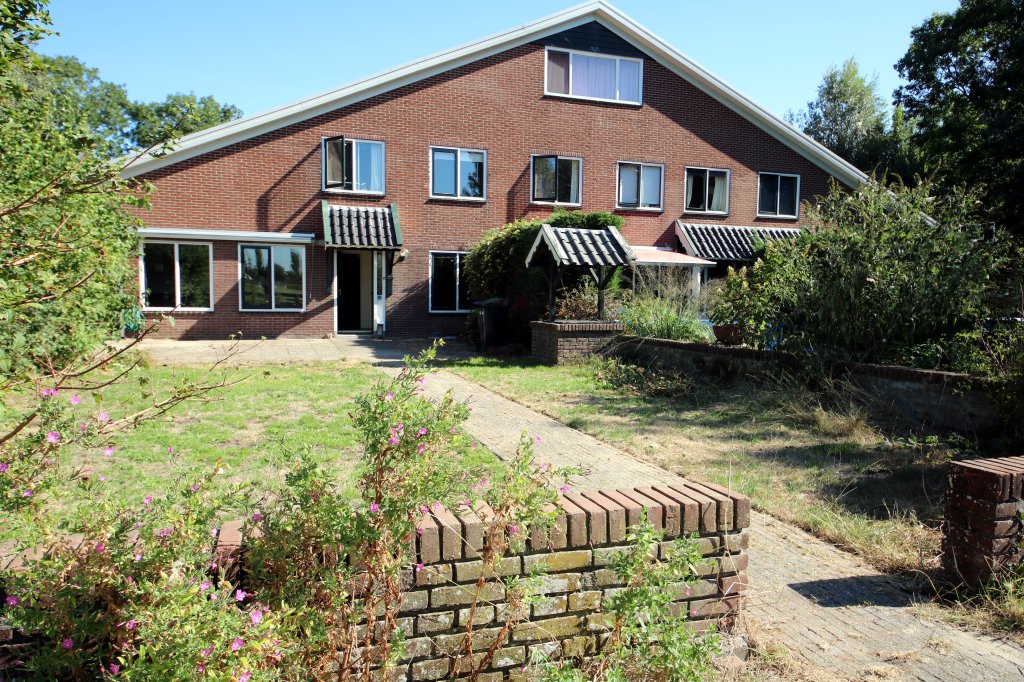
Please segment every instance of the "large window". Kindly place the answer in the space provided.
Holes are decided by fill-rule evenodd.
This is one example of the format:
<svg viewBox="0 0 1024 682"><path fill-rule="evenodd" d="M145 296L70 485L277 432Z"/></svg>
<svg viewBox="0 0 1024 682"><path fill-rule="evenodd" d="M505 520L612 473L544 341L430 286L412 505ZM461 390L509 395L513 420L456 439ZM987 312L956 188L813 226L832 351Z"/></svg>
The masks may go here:
<svg viewBox="0 0 1024 682"><path fill-rule="evenodd" d="M300 311L304 310L305 290L305 248L296 246L240 245L241 290L240 295L240 309L244 311Z"/></svg>
<svg viewBox="0 0 1024 682"><path fill-rule="evenodd" d="M344 137L325 138L323 151L324 165L324 188L356 193L383 194L385 189L384 173L385 169L385 146L383 142L348 139Z"/></svg>
<svg viewBox="0 0 1024 682"><path fill-rule="evenodd" d="M429 306L430 312L468 312L470 306L467 289L462 272L462 262L465 254L461 252L430 252Z"/></svg>
<svg viewBox="0 0 1024 682"><path fill-rule="evenodd" d="M431 188L430 195L434 198L461 199L483 201L486 197L487 156L486 151L470 149L431 147Z"/></svg>
<svg viewBox="0 0 1024 682"><path fill-rule="evenodd" d="M686 167L686 188L684 211L691 213L708 213L727 214L729 207L729 170Z"/></svg>
<svg viewBox="0 0 1024 682"><path fill-rule="evenodd" d="M657 164L627 163L621 162L618 165L618 179L617 208L652 210L662 210L663 182L663 176L664 166Z"/></svg>
<svg viewBox="0 0 1024 682"><path fill-rule="evenodd" d="M547 55L545 86L545 94L636 104L642 103L642 59L614 57L590 53L548 48Z"/></svg>
<svg viewBox="0 0 1024 682"><path fill-rule="evenodd" d="M542 155L532 157L531 181L532 183L531 198L534 203L581 205L581 180L582 160L578 158Z"/></svg>
<svg viewBox="0 0 1024 682"><path fill-rule="evenodd" d="M772 173L759 173L758 215L775 217L796 218L798 214L799 198L799 185L800 177L795 175Z"/></svg>
<svg viewBox="0 0 1024 682"><path fill-rule="evenodd" d="M142 273L143 307L152 310L213 310L211 268L212 249L209 243L177 243L149 242L144 245L142 261Z"/></svg>

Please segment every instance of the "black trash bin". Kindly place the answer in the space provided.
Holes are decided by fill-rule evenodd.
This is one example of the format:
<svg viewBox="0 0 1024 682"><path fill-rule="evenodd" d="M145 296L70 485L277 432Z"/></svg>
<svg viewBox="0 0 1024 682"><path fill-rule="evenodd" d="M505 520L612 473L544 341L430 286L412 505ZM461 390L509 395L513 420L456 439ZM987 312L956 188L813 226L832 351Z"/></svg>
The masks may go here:
<svg viewBox="0 0 1024 682"><path fill-rule="evenodd" d="M503 298L490 298L477 303L480 312L479 317L479 333L478 350L484 350L491 347L504 345L508 343L507 329L508 325L508 304Z"/></svg>

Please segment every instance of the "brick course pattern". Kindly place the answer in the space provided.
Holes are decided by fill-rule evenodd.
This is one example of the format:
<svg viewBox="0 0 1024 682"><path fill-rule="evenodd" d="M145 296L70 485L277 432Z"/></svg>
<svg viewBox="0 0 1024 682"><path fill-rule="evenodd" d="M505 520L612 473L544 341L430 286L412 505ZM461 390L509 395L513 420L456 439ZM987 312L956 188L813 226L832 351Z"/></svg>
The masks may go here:
<svg viewBox="0 0 1024 682"><path fill-rule="evenodd" d="M588 356L603 349L618 335L624 331L624 325L618 322L586 321L551 322L533 321L531 325L531 354L539 361L549 365L562 365L579 358Z"/></svg>
<svg viewBox="0 0 1024 682"><path fill-rule="evenodd" d="M624 587L609 567L614 553L627 548L626 535L645 513L665 539L651 554L664 558L672 549L675 537L697 533L703 558L695 584L673 586L673 612L684 615L696 631L729 624L739 615L747 589L750 505L747 497L718 486L668 477L663 485L564 494L558 519L550 533L528 532L527 551L500 559L494 572L500 577L523 576L542 563L546 568L541 589L546 598L514 629L485 674L495 681L522 678L521 669L534 649L572 657L590 656L599 651L611 622L601 609L604 599ZM421 681L447 678L462 643L477 580L482 572L481 549L486 511L453 513L443 509L422 515L414 550L415 560L424 564L422 571L405 570L404 581L407 587L397 621L407 636L406 655L388 679ZM482 649L492 643L505 608L503 583L493 575L484 586L475 620L475 648ZM240 523L224 524L217 542L217 554L236 576L243 567L236 563L244 543Z"/></svg>
<svg viewBox="0 0 1024 682"><path fill-rule="evenodd" d="M486 231L517 219L549 216L552 207L530 203L530 157L536 153L582 157L581 199L583 211L612 211L626 219L621 233L631 244L677 246L672 224L683 214L685 167L690 166L730 169L730 214L687 216L702 223L792 227L800 220L757 218L758 172L800 173L800 201L809 202L828 192L829 174L707 94L650 58L644 61L643 106L585 101L544 95L544 46L528 43L371 98L147 173L143 178L155 183L151 209L138 214L149 227L236 230L259 232L301 232L323 235L321 199L340 205L384 207L396 202L408 256L394 267L394 292L387 305L388 335L449 335L461 332L465 315L427 312L429 251L470 249ZM240 328L254 334L318 337L334 331L334 301L329 280L331 251L320 241L307 248L307 313L240 313L237 298L237 256L231 254L216 262L215 312L176 315L180 324L162 329L164 337L220 338ZM373 196L321 191L321 138L334 135L385 141L385 195ZM485 149L488 153L486 202L459 201L429 198L429 146ZM664 163L664 211L616 210L617 161Z"/></svg>
<svg viewBox="0 0 1024 682"><path fill-rule="evenodd" d="M945 519L943 523L943 564L945 569L955 577L974 584L982 583L1010 565L1024 558L1020 545L1022 525L1020 515L1024 508L1024 457L1001 458L950 463L949 484L945 502Z"/></svg>

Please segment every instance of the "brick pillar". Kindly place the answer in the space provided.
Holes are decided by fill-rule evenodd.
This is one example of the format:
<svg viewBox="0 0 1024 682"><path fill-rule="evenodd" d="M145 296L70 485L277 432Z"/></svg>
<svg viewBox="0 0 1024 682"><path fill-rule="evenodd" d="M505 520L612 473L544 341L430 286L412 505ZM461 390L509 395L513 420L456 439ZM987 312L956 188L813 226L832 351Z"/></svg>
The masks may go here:
<svg viewBox="0 0 1024 682"><path fill-rule="evenodd" d="M1002 458L951 463L943 527L943 566L953 577L971 584L978 584L986 581L993 575L1024 556L1019 545L1021 528L1022 492L1024 485L1024 457Z"/></svg>

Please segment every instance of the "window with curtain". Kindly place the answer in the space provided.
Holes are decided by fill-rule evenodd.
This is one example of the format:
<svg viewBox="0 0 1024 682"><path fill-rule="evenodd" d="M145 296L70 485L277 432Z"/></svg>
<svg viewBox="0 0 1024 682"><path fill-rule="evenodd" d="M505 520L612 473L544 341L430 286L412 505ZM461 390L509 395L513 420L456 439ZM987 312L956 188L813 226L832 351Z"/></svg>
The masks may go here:
<svg viewBox="0 0 1024 682"><path fill-rule="evenodd" d="M430 252L429 312L468 312L470 308L470 303L468 299L468 288L464 281L462 262L465 252Z"/></svg>
<svg viewBox="0 0 1024 682"><path fill-rule="evenodd" d="M156 310L212 310L211 244L150 242L144 245L141 268L143 277L143 308Z"/></svg>
<svg viewBox="0 0 1024 682"><path fill-rule="evenodd" d="M304 306L305 290L304 286L305 252L304 247L259 245L240 245L241 271L241 311L301 311Z"/></svg>
<svg viewBox="0 0 1024 682"><path fill-rule="evenodd" d="M765 216L789 218L796 218L798 214L799 200L799 175L772 173L759 173L758 216Z"/></svg>
<svg viewBox="0 0 1024 682"><path fill-rule="evenodd" d="M357 193L383 194L385 189L385 143L378 141L369 141L337 137L324 139L324 188Z"/></svg>
<svg viewBox="0 0 1024 682"><path fill-rule="evenodd" d="M686 167L686 185L684 211L689 212L714 213L728 213L729 179L728 170Z"/></svg>
<svg viewBox="0 0 1024 682"><path fill-rule="evenodd" d="M582 159L552 155L532 156L532 193L531 198L534 203L542 203L576 205L581 204L580 193Z"/></svg>
<svg viewBox="0 0 1024 682"><path fill-rule="evenodd" d="M642 100L642 59L609 56L592 53L548 48L546 68L546 94L565 95L582 98L640 104Z"/></svg>
<svg viewBox="0 0 1024 682"><path fill-rule="evenodd" d="M431 148L431 196L435 198L482 200L486 199L486 184L487 156L486 151L480 150L453 148Z"/></svg>
<svg viewBox="0 0 1024 682"><path fill-rule="evenodd" d="M662 209L662 200L663 166L658 164L628 163L618 163L618 181L617 208L658 210Z"/></svg>

